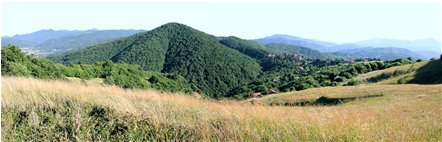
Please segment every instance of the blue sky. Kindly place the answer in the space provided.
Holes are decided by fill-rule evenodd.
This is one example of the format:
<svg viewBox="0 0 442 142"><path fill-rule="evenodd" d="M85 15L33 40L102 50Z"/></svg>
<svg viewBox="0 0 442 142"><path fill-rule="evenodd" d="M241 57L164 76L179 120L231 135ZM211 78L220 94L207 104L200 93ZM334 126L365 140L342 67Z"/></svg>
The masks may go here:
<svg viewBox="0 0 442 142"><path fill-rule="evenodd" d="M95 28L100 29L144 29L149 30L168 22L179 22L217 36L225 36L234 35L242 38L253 39L276 34L286 34L308 38L337 42L352 42L376 37L409 40L426 38L441 39L441 5L436 3L316 3L175 3L64 3L31 3L2 3L2 35L11 35L28 33L43 29L53 29L82 30Z"/></svg>

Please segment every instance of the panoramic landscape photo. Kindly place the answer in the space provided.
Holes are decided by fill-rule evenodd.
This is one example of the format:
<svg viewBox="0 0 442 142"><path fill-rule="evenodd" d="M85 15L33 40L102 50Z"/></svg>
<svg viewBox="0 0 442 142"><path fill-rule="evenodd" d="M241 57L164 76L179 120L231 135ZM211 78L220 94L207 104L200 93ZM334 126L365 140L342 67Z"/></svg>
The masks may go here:
<svg viewBox="0 0 442 142"><path fill-rule="evenodd" d="M342 2L236 2L224 3L194 2L142 2L120 1L107 3L101 2L47 2L41 3L2 1L1 60L1 141L290 141L442 141L442 58L441 35L442 6L440 1L410 2L360 2L356 3Z"/></svg>

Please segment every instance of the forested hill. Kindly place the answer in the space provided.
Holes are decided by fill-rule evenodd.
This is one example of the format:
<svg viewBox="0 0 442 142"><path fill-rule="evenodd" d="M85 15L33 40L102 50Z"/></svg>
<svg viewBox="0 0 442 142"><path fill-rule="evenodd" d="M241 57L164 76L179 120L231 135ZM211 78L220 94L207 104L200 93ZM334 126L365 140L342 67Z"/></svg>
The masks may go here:
<svg viewBox="0 0 442 142"><path fill-rule="evenodd" d="M181 76L170 73L163 73L152 71L143 71L139 65L123 64L115 64L110 61L100 62L93 64L71 64L67 66L59 64L55 64L51 61L43 58L38 58L22 53L20 49L14 46L5 46L1 48L1 72L2 76L19 76L32 77L44 79L53 79L70 80L67 78L81 79L83 83L87 83L83 81L94 79L105 84L119 86L123 88L153 89L170 92L178 92L191 93L199 89L190 84Z"/></svg>
<svg viewBox="0 0 442 142"><path fill-rule="evenodd" d="M270 54L271 53L266 46L257 42L248 40L241 39L237 37L231 36L227 37L222 37L219 42L224 45L231 48L236 50L242 53L251 57L259 60L263 60L267 58L268 54Z"/></svg>
<svg viewBox="0 0 442 142"><path fill-rule="evenodd" d="M129 37L116 40L110 42L89 47L79 51L72 52L50 57L54 61L67 64L70 63L94 63L98 61L112 60L113 62L122 63L139 64L144 70L160 71L170 73L175 73L183 76L191 83L195 84L201 89L204 94L215 98L220 97L231 89L241 84L247 83L261 73L261 68L257 60L239 52L220 43L218 38L179 23L168 23L148 32L143 32Z"/></svg>

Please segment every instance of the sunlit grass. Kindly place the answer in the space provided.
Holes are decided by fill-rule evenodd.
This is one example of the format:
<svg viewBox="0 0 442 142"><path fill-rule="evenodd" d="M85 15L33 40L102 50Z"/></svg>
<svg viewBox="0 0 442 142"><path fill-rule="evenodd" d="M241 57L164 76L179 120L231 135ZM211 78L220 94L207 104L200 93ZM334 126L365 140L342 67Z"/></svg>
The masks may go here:
<svg viewBox="0 0 442 142"><path fill-rule="evenodd" d="M171 140L204 141L218 140L225 141L432 141L439 141L442 137L442 85L398 85L335 87L316 88L298 92L290 92L261 98L255 106L247 101L222 101L199 99L187 95L163 93L152 90L133 90L110 86L94 85L61 81L47 81L29 78L13 77L2 77L2 139L6 141L17 141L37 139L53 141L77 140L84 141L100 140L135 141ZM316 98L322 95L337 97L372 94L383 94L384 96L375 98L363 99L336 106L322 107L316 106L302 107L269 106L265 103L274 102L292 101ZM26 114L25 123L18 123L21 114ZM90 115L96 112L104 112L104 115ZM48 117L48 123L42 123L43 119ZM107 131L98 131L102 129Z"/></svg>
<svg viewBox="0 0 442 142"><path fill-rule="evenodd" d="M404 79L407 81L411 80L416 74L416 70L422 67L427 64L428 64L428 61L422 61L424 62L419 62L412 64L405 65L393 67L382 70L375 71L360 75L355 78L356 81L357 79L358 84L368 84L373 83L382 85L389 84L398 84L399 79ZM369 80L380 76L384 74L384 75L389 77L387 79L383 79L378 81L379 82L370 82Z"/></svg>

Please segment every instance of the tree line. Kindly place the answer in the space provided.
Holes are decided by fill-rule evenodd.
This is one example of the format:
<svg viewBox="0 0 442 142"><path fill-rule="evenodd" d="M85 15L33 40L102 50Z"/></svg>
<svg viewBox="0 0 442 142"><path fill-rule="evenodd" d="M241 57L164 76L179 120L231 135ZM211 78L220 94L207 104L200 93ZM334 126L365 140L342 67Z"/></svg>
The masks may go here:
<svg viewBox="0 0 442 142"><path fill-rule="evenodd" d="M164 73L152 71L144 71L139 65L123 64L118 64L108 60L108 61L97 62L94 64L69 64L67 65L57 64L45 58L37 58L23 54L20 49L14 46L7 46L1 48L1 72L3 76L26 76L44 79L65 79L68 77L77 77L86 80L94 78L102 78L106 84L119 86L125 88L138 88L142 89L153 88L153 89L171 92L182 92L189 93L200 90L197 87L188 83L186 79L179 75L171 73Z"/></svg>
<svg viewBox="0 0 442 142"><path fill-rule="evenodd" d="M368 72L385 69L391 67L414 63L414 62L411 58L405 59L399 59L387 61L380 61L376 59L369 59L365 61L360 59L356 60L360 62L353 62L340 59L328 60L312 60L308 59L300 61L295 61L291 58L282 55L276 57L273 63L276 67L271 70L265 72L254 80L247 84L244 84L233 89L228 92L227 96L239 99L250 97L253 93L259 93L264 95L268 94L268 90L275 90L281 92L295 91L304 90L310 88L325 86L351 85L355 85L355 81L353 78L360 74L368 73Z"/></svg>

